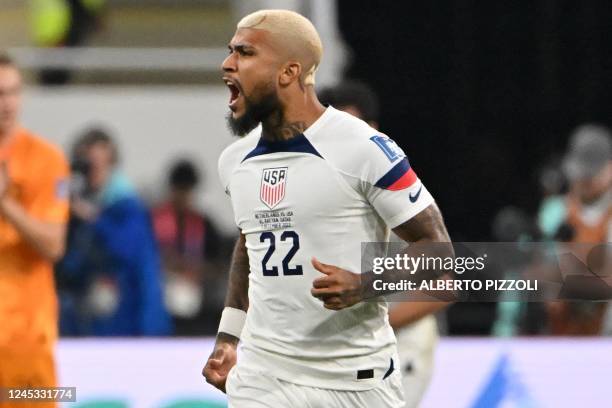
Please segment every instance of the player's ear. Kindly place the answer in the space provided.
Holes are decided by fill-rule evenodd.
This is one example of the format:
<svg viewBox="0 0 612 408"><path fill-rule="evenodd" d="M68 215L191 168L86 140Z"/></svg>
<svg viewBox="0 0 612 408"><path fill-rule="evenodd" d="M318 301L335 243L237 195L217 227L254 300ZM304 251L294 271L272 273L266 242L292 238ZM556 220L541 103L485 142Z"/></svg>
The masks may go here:
<svg viewBox="0 0 612 408"><path fill-rule="evenodd" d="M288 86L293 82L299 80L300 76L302 72L302 68L300 63L295 61L288 61L284 66L281 71L279 81L280 86Z"/></svg>

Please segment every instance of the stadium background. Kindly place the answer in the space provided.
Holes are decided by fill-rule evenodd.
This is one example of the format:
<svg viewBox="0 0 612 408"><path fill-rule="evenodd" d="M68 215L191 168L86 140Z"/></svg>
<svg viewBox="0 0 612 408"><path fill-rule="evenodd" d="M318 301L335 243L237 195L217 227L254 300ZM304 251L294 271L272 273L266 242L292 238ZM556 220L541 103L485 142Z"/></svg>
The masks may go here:
<svg viewBox="0 0 612 408"><path fill-rule="evenodd" d="M512 205L533 216L542 197L539 175L543 167L563 155L571 130L585 121L611 125L612 55L607 39L611 32L612 5L603 1L559 1L549 0L506 2L464 1L441 2L339 1L108 0L87 25L95 28L81 40L79 53L48 41L40 32L59 21L33 19L40 1L3 0L0 6L0 49L8 49L25 71L28 82L22 123L68 150L78 132L93 124L104 126L118 139L124 169L147 201L156 203L163 193L167 168L176 157L186 156L195 160L205 175L205 184L198 194L198 205L230 238L234 231L231 213L216 180L216 158L231 139L224 122L228 94L217 71L238 17L256 8L292 8L309 16L322 34L326 50L318 86L332 85L344 78L360 79L373 86L381 101L380 127L408 152L411 162L439 202L452 238L457 241L495 240L492 225L499 210ZM598 382L612 374L611 341L605 337L597 340L539 339L498 340L493 338L442 339L436 362L437 370L423 406L501 406L502 401L514 401L515 406L573 406L577 402L595 407L612 398ZM88 339L64 339L59 346L60 379L91 399L123 401L128 406L170 406L168 400L197 399L210 392L213 402L223 398L205 384L198 374L210 347L209 340ZM147 372L136 371L115 388L104 377L122 369L107 362L102 373L93 367L105 360L138 367L148 361ZM71 79L60 86L43 86L38 80L41 69L70 69ZM164 384L167 393L148 399L150 383ZM484 317L491 314L491 305L483 305ZM498 396L488 401L487 391Z"/></svg>

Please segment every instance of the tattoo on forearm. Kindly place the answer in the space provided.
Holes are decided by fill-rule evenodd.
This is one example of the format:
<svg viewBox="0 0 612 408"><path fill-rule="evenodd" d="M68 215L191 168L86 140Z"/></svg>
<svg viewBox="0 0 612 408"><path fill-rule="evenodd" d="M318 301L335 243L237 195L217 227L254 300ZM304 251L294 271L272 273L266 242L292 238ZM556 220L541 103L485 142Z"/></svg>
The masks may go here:
<svg viewBox="0 0 612 408"><path fill-rule="evenodd" d="M249 264L245 238L241 233L235 247L233 253L229 276L229 281L225 304L226 307L231 307L246 311L248 310L249 302L248 296L249 278Z"/></svg>

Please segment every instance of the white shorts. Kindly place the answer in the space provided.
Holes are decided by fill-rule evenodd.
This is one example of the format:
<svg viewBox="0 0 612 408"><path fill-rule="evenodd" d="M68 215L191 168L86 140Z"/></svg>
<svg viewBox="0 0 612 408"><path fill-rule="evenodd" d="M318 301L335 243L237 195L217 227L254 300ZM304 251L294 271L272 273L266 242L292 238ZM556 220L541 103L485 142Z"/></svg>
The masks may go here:
<svg viewBox="0 0 612 408"><path fill-rule="evenodd" d="M403 408L405 403L403 396L400 373L397 369L385 379L381 381L381 386L373 389L362 391L350 391L326 389L300 385L276 378L268 373L262 372L238 364L233 367L228 375L226 386L229 408L279 408L284 407L303 408Z"/></svg>

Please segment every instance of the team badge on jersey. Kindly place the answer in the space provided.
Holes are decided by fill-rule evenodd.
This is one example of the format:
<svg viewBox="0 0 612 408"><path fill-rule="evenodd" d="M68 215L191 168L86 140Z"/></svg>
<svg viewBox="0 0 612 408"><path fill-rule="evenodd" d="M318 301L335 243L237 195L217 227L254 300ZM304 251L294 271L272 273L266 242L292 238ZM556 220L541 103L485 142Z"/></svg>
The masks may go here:
<svg viewBox="0 0 612 408"><path fill-rule="evenodd" d="M405 155L401 148L391 139L385 136L375 135L370 138L383 152L386 155L390 162L393 162L397 159L401 157L405 157Z"/></svg>
<svg viewBox="0 0 612 408"><path fill-rule="evenodd" d="M271 209L277 206L283 199L285 195L287 174L288 167L282 167L278 168L269 168L263 170L260 192L260 198L262 202Z"/></svg>

